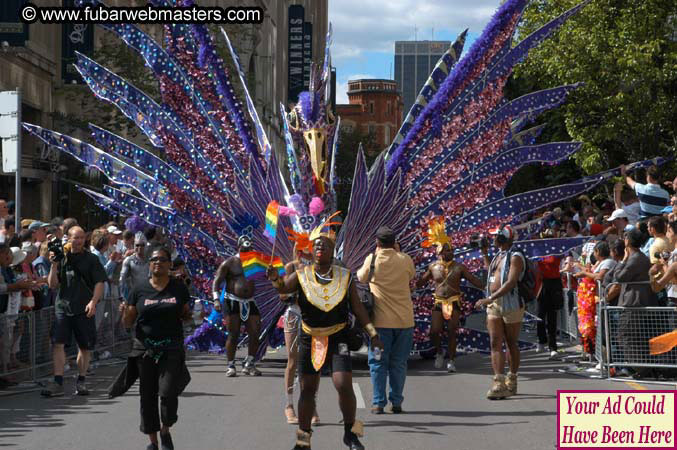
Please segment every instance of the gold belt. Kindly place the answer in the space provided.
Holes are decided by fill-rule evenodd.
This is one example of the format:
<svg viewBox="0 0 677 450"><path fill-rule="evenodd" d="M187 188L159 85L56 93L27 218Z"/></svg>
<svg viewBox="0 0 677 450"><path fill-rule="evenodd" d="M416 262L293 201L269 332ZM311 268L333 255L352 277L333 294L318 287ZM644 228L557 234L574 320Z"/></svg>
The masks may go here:
<svg viewBox="0 0 677 450"><path fill-rule="evenodd" d="M305 333L315 337L323 337L330 336L340 331L346 327L346 323L345 322L337 324L333 326L327 327L309 327L306 323L302 321L302 328Z"/></svg>
<svg viewBox="0 0 677 450"><path fill-rule="evenodd" d="M456 302L461 302L462 295L461 297L460 293L459 295L455 295L446 298L438 296L439 295L434 294L435 305L436 304L452 304Z"/></svg>

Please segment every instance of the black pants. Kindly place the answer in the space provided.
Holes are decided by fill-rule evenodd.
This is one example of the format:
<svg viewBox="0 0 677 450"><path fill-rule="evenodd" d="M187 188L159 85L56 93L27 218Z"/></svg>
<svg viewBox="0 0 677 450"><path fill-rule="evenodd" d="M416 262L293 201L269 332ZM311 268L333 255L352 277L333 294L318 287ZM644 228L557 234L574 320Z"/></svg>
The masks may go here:
<svg viewBox="0 0 677 450"><path fill-rule="evenodd" d="M537 324L538 339L540 344L545 344L547 343L550 351L557 351L557 311L562 308L563 298L563 293L561 279L544 279L541 293L538 299L538 303L537 314L540 320Z"/></svg>
<svg viewBox="0 0 677 450"><path fill-rule="evenodd" d="M166 394L176 382L182 372L183 361L180 352L168 352L156 363L152 357L138 357L140 409L141 418L140 431L145 434L149 434L159 432L162 425L169 427L175 424L178 419L177 413L178 407L178 395ZM158 409L158 396L160 400L160 406Z"/></svg>

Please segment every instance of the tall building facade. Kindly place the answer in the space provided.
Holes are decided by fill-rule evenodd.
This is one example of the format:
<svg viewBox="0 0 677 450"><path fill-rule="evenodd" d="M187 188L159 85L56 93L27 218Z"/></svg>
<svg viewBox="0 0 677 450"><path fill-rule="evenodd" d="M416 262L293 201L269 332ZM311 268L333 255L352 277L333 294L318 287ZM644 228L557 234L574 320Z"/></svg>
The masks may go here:
<svg viewBox="0 0 677 450"><path fill-rule="evenodd" d="M350 103L346 105L336 105L336 111L341 120L341 127L349 130L357 128L364 134L369 136L374 148L367 150L379 151L389 145L395 137L403 118L402 101L395 80L376 79L349 80L347 93Z"/></svg>
<svg viewBox="0 0 677 450"><path fill-rule="evenodd" d="M439 59L440 59L452 43L449 41L395 41L394 69L394 78L397 82L401 93L404 106L405 115L414 103L421 89L427 80Z"/></svg>
<svg viewBox="0 0 677 450"><path fill-rule="evenodd" d="M88 121L109 129L109 124L118 124L110 130L150 150L155 150L141 133L115 110L107 109L79 79L72 66L74 50L81 51L116 72L121 71L118 57L133 61L139 69L139 78L128 80L142 89L156 89L156 84L136 53L128 50L123 42L101 28L91 25L35 23L24 27L17 15L24 0L0 0L0 91L22 89L22 120L90 141ZM302 5L305 9L305 21L312 24L311 43L305 35L304 50L311 52L313 59L321 64L324 56L325 37L328 25L328 0L197 0L201 6L258 6L264 10L263 24L229 25L225 27L239 55L246 77L246 82L260 119L275 151L283 154L285 148L279 111L279 103L287 104L288 92L288 10L290 5ZM97 190L104 179L98 172L87 168L24 132L22 136L22 216L45 220L57 215L75 216L87 227L90 219L95 221L102 212L74 187L84 185ZM14 175L0 172L0 198L14 199ZM142 25L142 29L162 44L164 29L162 25ZM147 4L147 0L108 0L108 6L138 6ZM37 6L60 6L72 4L73 0L34 0ZM235 89L242 93L242 89L229 57L224 60L229 69ZM222 48L225 44L220 34L214 34L215 45ZM74 46L74 42L87 43L82 47Z"/></svg>

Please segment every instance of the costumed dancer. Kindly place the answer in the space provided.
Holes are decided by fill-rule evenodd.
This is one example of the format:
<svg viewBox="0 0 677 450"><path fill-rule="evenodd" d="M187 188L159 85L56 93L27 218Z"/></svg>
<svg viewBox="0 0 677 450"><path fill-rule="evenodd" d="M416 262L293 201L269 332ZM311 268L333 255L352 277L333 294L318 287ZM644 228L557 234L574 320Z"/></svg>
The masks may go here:
<svg viewBox="0 0 677 450"><path fill-rule="evenodd" d="M434 305L432 310L431 327L430 333L432 342L436 350L435 368L440 369L444 366L444 352L441 346L441 335L445 321L448 327L448 346L449 360L447 364L447 372L456 372L455 361L457 337L463 297L461 290L461 279L464 278L479 289L484 289L484 284L463 265L454 261L454 252L449 237L446 233L444 219L440 217L432 219L429 223L429 229L424 235L426 239L422 246L428 248L436 245L438 260L431 264L417 284L418 289L424 286L432 279L435 284Z"/></svg>
<svg viewBox="0 0 677 450"><path fill-rule="evenodd" d="M187 321L191 319L189 304L190 296L186 285L181 281L170 277L171 254L168 249L162 247L154 250L150 256L150 267L151 277L142 281L132 288L127 303L122 303L120 308L125 326L130 327L136 322L133 343L127 366L109 392L110 397L121 395L129 389L138 376L140 385L139 390L141 419L140 428L141 432L148 435L151 441L146 450L158 450L158 431L163 450L174 449L169 429L177 422L178 398L190 381L190 377L185 362L182 320ZM158 397L160 397L160 405L158 409Z"/></svg>
<svg viewBox="0 0 677 450"><path fill-rule="evenodd" d="M282 317L283 322L285 342L288 358L284 377L286 392L285 416L288 424L298 424L298 419L295 412L293 402L294 383L297 372L298 352L298 339L301 322L301 313L298 303L296 294L281 294L280 299L289 305ZM285 267L285 273L293 273L304 266L312 265L312 247L307 233L298 233L288 229L289 239L295 241L294 250L295 260L288 263ZM314 425L320 421L316 409L310 422Z"/></svg>
<svg viewBox="0 0 677 450"><path fill-rule="evenodd" d="M370 323L367 312L362 305L350 271L332 263L335 244L335 234L331 231L323 232L324 228L334 224L326 222L313 230L309 237L313 247L313 265L303 267L281 279L276 270L270 268L266 274L280 294L297 293L302 319L302 329L299 340L298 359L301 382L301 392L298 406L299 420L295 450L308 450L311 445L311 417L315 408L315 396L319 384L321 368L328 362L331 366L333 382L338 393L344 424L343 443L353 450L365 449L357 437L363 434L363 424L356 420L356 400L352 384L352 367L350 353L348 349L349 333L349 309L353 312L371 338L373 347L384 349L374 326Z"/></svg>
<svg viewBox="0 0 677 450"><path fill-rule="evenodd" d="M230 257L223 262L218 269L212 286L214 305L214 309L219 312L223 306L227 317L227 326L228 336L226 342L227 370L226 377L236 377L235 357L241 325L244 321L248 337L248 355L243 364L242 374L259 377L262 373L255 367L255 356L258 349L260 328L261 324L259 311L254 301L255 290L253 281L246 278L241 259L239 255ZM238 247L240 254L252 251L252 237L244 233L238 239Z"/></svg>

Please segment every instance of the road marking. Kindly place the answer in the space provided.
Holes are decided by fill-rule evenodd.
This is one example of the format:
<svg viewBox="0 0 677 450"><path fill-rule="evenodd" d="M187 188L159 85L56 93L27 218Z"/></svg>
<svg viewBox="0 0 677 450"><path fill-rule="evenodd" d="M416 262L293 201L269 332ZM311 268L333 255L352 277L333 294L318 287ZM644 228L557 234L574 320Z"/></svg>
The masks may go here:
<svg viewBox="0 0 677 450"><path fill-rule="evenodd" d="M353 383L353 388L355 393L356 401L356 405L358 409L362 409L366 408L366 407L362 394L360 387L358 383Z"/></svg>
<svg viewBox="0 0 677 450"><path fill-rule="evenodd" d="M639 383L627 381L626 384L630 386L636 390L647 390L647 388Z"/></svg>

